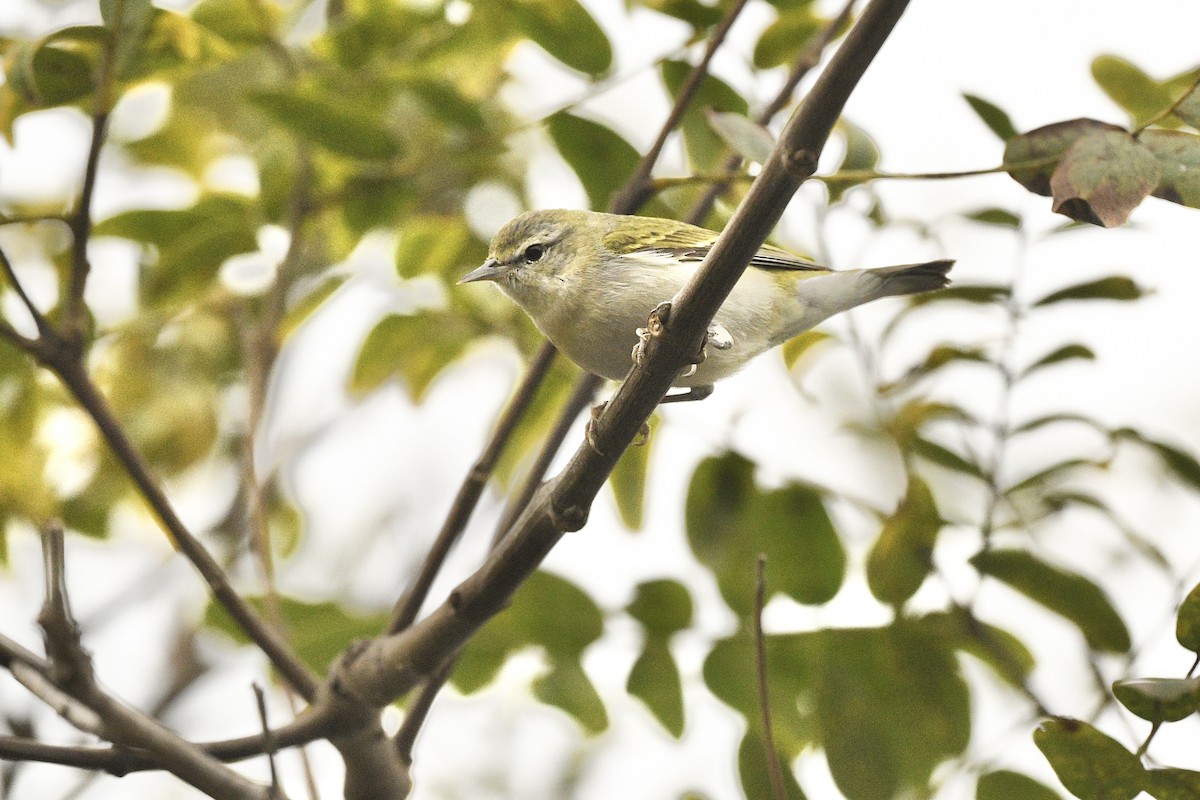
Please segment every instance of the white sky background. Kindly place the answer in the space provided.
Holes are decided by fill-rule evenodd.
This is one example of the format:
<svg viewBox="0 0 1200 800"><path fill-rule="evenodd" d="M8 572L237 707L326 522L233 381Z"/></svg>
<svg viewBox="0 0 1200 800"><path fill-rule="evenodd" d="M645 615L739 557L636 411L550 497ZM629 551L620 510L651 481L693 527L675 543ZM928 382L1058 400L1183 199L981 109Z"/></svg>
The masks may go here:
<svg viewBox="0 0 1200 800"><path fill-rule="evenodd" d="M439 379L419 409L394 385L355 405L339 392L371 321L413 298L396 288L386 241L361 248L348 266L357 276L293 341L275 386L275 405L258 453L262 466L281 466L310 523L303 549L281 576L285 590L385 608L433 533L520 369L510 347L498 341L479 348ZM998 164L1002 146L968 109L960 93L976 93L1007 109L1019 130L1084 115L1124 125L1126 117L1094 86L1088 64L1101 52L1123 56L1160 78L1197 65L1200 6L1189 0L973 3L950 0L916 0L849 103L846 115L881 141L886 169L905 171L974 169ZM827 357L803 381L812 398L799 396L777 357L765 356L702 403L668 408L656 433L645 531L624 533L605 492L584 531L565 538L547 566L581 583L606 610L623 607L637 582L666 575L687 581L699 606L699 633L682 635L675 648L685 675L697 676L709 642L732 629L713 584L688 554L680 520L687 479L697 458L731 445L762 464L764 483L803 478L890 504L903 488L896 460L845 431L842 423L866 415L857 360L841 353ZM560 714L529 702L522 689L537 669L536 657L513 664L497 687L467 701L443 697L426 729L417 760L417 797L552 797L560 768L583 770L576 798L664 798L695 788L717 798L734 796L735 717L701 691L689 692L685 739L673 743L622 690L640 641L634 623L617 620L585 661L609 706L613 728L590 743ZM1200 383L1196 372L1199 212L1151 199L1122 230L1078 232L1028 248L1018 292L1026 298L1116 271L1131 274L1155 293L1136 304L1096 304L1027 325L1016 352L1028 359L1075 339L1093 347L1099 359L1040 378L1014 406L1032 412L1077 408L1200 452ZM947 254L959 260L952 276L963 282L1003 281L1017 259L1013 237L947 218L953 212L993 205L1020 211L1036 232L1060 225L1046 198L1032 197L1004 175L953 181L878 184L890 214L936 224L944 251L903 232L876 237L846 213L832 214L825 235L837 267L898 263ZM184 564L157 567L167 555L161 536L143 516L130 510L112 546L73 541L70 564L79 586L73 599L84 617L151 570L167 571L136 612L97 631L91 641L105 682L135 702L146 699L157 667L139 645L146 630L194 610L203 595ZM1191 660L1173 643L1171 609L1181 595L1141 562L1112 562L1117 537L1098 519L1074 513L1038 542L1042 549L1073 569L1104 578L1142 651L1133 674L1181 677ZM623 2L589 2L617 49L616 74L631 76L584 107L645 147L668 106L651 64L683 40L683 28L648 12L626 19ZM1200 512L1194 499L1157 482L1150 462L1126 457L1095 487L1142 533L1171 552L1188 586L1200 577ZM0 144L0 200L32 191L60 192L77 181L86 145L78 119L55 113L19 127L16 153ZM183 703L170 720L198 736L224 736L256 728L248 687L262 663L248 654L223 653L230 664ZM1046 635L1030 640L1040 660L1034 686L1063 714L1087 716L1094 707L1079 644L1066 627L1048 619ZM1053 781L1011 696L977 693L975 755ZM0 579L0 626L34 648L41 579L35 542L27 531L12 531L13 571ZM532 115L550 111L577 97L584 86L530 44L514 53L509 102ZM889 617L854 578L833 603L815 610L774 603L766 621L776 629L882 624ZM113 164L98 185L97 207L114 211L149 192L165 205L186 203L190 189L167 177L125 173ZM962 313L911 321L911 340L884 362L894 376L921 347L940 340L975 342L995 330ZM748 84L751 44L772 13L754 4L716 60L715 72L763 102L777 87ZM583 207L586 199L564 164L537 155L530 193L539 207ZM95 781L84 798L191 797L173 779L148 775ZM478 561L502 500L489 492L435 599ZM2 0L0 32L71 22L87 5L68 5L51 15L31 0ZM224 475L214 468L172 488L193 525L210 517ZM126 312L131 253L111 245L108 285L94 297L116 317ZM1151 751L1169 764L1194 768L1195 724L1184 723L1165 728ZM811 250L816 245L810 186L793 205L780 232L787 242ZM78 778L59 768L29 767L15 797L53 797ZM972 375L937 385L947 397L990 414L995 386ZM972 552L977 539L965 529L945 535L936 556L948 572ZM835 506L858 564L875 530L860 514ZM981 598L993 621L1022 620L1030 606L998 589ZM836 796L818 756L801 759L801 781L813 800ZM966 487L941 509L950 519L972 519L980 500ZM1060 454L1026 448L1013 453L1012 474L1025 474ZM336 797L340 780L335 757L317 748L324 797ZM480 224L495 227L513 210L485 197L472 207ZM891 311L883 301L853 315L861 331L876 331ZM1129 743L1146 731L1143 722L1127 726L1110 713L1101 727ZM20 708L25 696L6 679L0 680L0 706ZM970 797L970 780L948 774L946 798ZM219 692L229 713L214 725L209 692ZM927 585L918 599L936 607L945 588ZM951 575L950 590L961 598L972 588ZM1052 446L1087 446L1091 439L1067 437ZM663 172L681 170L677 152ZM1120 664L1103 662L1119 678Z"/></svg>

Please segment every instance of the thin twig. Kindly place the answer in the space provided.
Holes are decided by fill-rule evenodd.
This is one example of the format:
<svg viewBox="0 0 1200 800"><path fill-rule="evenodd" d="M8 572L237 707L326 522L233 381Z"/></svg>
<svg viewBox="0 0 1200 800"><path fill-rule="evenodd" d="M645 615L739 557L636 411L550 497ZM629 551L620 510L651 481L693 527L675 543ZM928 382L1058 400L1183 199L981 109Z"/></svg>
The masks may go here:
<svg viewBox="0 0 1200 800"><path fill-rule="evenodd" d="M396 604L387 632L396 633L412 624L450 550L463 531L500 456L549 370L556 353L555 348L547 343L540 348L527 368L520 384L502 412L491 437L471 468L459 489L440 531L424 561L417 576Z"/></svg>
<svg viewBox="0 0 1200 800"><path fill-rule="evenodd" d="M856 0L847 0L841 11L810 39L792 64L788 77L778 93L759 113L755 120L761 125L767 125L791 100L796 88L803 79L819 62L824 51L850 20ZM702 224L711 212L717 200L728 188L727 183L713 183L685 218L694 224ZM737 173L744 161L738 153L732 153L724 164L723 173Z"/></svg>
<svg viewBox="0 0 1200 800"><path fill-rule="evenodd" d="M0 265L8 281L21 302L33 319L40 334L45 334L50 328L50 324L44 315L33 302L25 290L23 285L16 274L15 269L4 250L0 247ZM2 334L26 350L32 341L20 336L6 321L3 326L11 331L12 335L6 332Z"/></svg>
<svg viewBox="0 0 1200 800"><path fill-rule="evenodd" d="M316 695L318 682L305 664L271 626L266 623L250 605L232 586L223 569L181 521L163 490L115 417L106 400L93 383L80 360L68 357L45 365L54 371L91 417L112 451L136 485L174 544L191 562L209 585L214 597L246 633L264 652L283 677L307 700L311 701Z"/></svg>
<svg viewBox="0 0 1200 800"><path fill-rule="evenodd" d="M614 213L632 213L645 204L654 193L649 177L669 136L679 124L708 73L708 66L746 4L747 0L737 0L726 14L709 39L705 51L698 64L689 73L679 91L679 97L661 126L657 137L647 152L640 160L635 170L619 192L612 198L610 210Z"/></svg>
<svg viewBox="0 0 1200 800"><path fill-rule="evenodd" d="M268 717L265 692L256 681L252 686L255 697L257 709L262 727L264 749L268 762L271 779L270 786L270 794L272 798L282 797L282 793L276 761L276 747L273 733L270 726Z"/></svg>
<svg viewBox="0 0 1200 800"><path fill-rule="evenodd" d="M758 698L763 732L763 744L773 792L775 800L787 800L787 793L775 740L770 706L765 637L763 631L762 616L765 603L766 581L765 572L767 560L765 554L758 554L753 617Z"/></svg>
<svg viewBox="0 0 1200 800"><path fill-rule="evenodd" d="M109 114L107 110L98 109L92 117L92 133L85 167L84 178L78 203L68 222L73 237L70 279L66 302L66 319L73 330L82 331L84 323L84 297L90 266L87 250L92 228L91 205L97 178L99 159L105 137Z"/></svg>
<svg viewBox="0 0 1200 800"><path fill-rule="evenodd" d="M407 706L405 718L395 737L395 744L401 758L408 764L412 764L412 752L417 735L422 727L437 696L449 678L457 661L457 656L449 659L431 675L413 701Z"/></svg>
<svg viewBox="0 0 1200 800"><path fill-rule="evenodd" d="M566 402L554 427L548 435L536 459L530 468L519 490L509 499L493 533L492 548L500 541L524 509L543 482L552 461L560 449L576 418L590 405L601 385L603 379L591 374L584 374L578 380L572 393Z"/></svg>

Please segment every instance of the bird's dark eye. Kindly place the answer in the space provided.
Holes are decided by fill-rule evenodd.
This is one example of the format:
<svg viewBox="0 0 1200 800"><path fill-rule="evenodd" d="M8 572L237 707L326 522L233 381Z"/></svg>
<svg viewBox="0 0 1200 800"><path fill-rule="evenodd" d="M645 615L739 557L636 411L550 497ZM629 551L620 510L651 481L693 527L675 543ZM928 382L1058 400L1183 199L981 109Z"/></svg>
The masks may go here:
<svg viewBox="0 0 1200 800"><path fill-rule="evenodd" d="M535 243L528 246L524 252L524 260L530 263L537 262L544 256L545 250L544 246L540 244Z"/></svg>

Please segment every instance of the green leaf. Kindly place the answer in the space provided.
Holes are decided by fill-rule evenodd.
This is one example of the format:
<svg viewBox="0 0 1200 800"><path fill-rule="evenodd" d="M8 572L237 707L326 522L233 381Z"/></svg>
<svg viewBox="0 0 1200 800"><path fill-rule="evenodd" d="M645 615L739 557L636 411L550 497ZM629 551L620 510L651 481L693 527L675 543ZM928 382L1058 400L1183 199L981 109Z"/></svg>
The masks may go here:
<svg viewBox="0 0 1200 800"><path fill-rule="evenodd" d="M400 228L395 258L397 271L400 277L408 279L423 275L435 275L453 284L467 271L482 262L487 250L475 239L466 222L461 216L442 214L415 214L405 218Z"/></svg>
<svg viewBox="0 0 1200 800"><path fill-rule="evenodd" d="M1007 113L994 104L975 95L964 93L963 97L988 128L1003 141L1007 141L1017 136L1017 132Z"/></svg>
<svg viewBox="0 0 1200 800"><path fill-rule="evenodd" d="M639 584L634 599L625 610L644 627L649 637L665 639L691 625L693 609L690 594L685 586L675 580L661 579Z"/></svg>
<svg viewBox="0 0 1200 800"><path fill-rule="evenodd" d="M349 385L352 394L362 395L372 391L394 376L402 377L413 401L419 402L435 377L447 366L458 358L476 334L470 323L459 315L442 311L426 311L413 314L388 314L369 333L359 353Z"/></svg>
<svg viewBox="0 0 1200 800"><path fill-rule="evenodd" d="M810 330L786 341L781 349L784 362L789 370L794 369L798 363L808 354L820 350L823 343L837 341L830 334L815 330Z"/></svg>
<svg viewBox="0 0 1200 800"><path fill-rule="evenodd" d="M1152 192L1153 196L1192 208L1200 208L1200 136L1187 132L1150 129L1141 133L1138 140L1157 158L1160 174L1159 180Z"/></svg>
<svg viewBox="0 0 1200 800"><path fill-rule="evenodd" d="M1083 360L1094 361L1096 357L1094 352L1089 348L1081 344L1069 344L1058 348L1035 361L1020 372L1020 378L1022 379L1039 370L1069 360Z"/></svg>
<svg viewBox="0 0 1200 800"><path fill-rule="evenodd" d="M775 788L767 767L769 763L765 737L751 726L743 736L738 751L738 767L744 796L748 798L766 798L775 797ZM787 765L791 759L785 753L776 753L780 763L784 787L784 796L789 800L806 800L806 795L798 784L792 771Z"/></svg>
<svg viewBox="0 0 1200 800"><path fill-rule="evenodd" d="M1177 768L1157 768L1147 770L1144 790L1157 800L1193 800L1200 795L1200 772Z"/></svg>
<svg viewBox="0 0 1200 800"><path fill-rule="evenodd" d="M1196 584L1181 604L1177 615L1176 628L1176 639L1185 648L1196 653L1200 653L1200 584Z"/></svg>
<svg viewBox="0 0 1200 800"><path fill-rule="evenodd" d="M725 602L739 614L748 614L753 606L757 553L767 556L767 585L772 592L782 592L803 604L827 603L842 585L846 566L845 553L817 491L803 484L790 484L773 491L762 492L754 484L752 463L733 453L700 462L693 474L686 501L686 520L689 542L698 559L713 571Z"/></svg>
<svg viewBox="0 0 1200 800"><path fill-rule="evenodd" d="M652 435L644 443L626 448L609 476L609 485L612 489L621 521L629 530L639 530L642 525L646 483L653 439ZM648 423L652 430L657 420L653 417Z"/></svg>
<svg viewBox="0 0 1200 800"><path fill-rule="evenodd" d="M640 158L636 149L611 129L598 123L562 111L547 119L547 129L557 149L579 178L588 196L592 209L607 209L613 194L623 187L625 180L633 173Z"/></svg>
<svg viewBox="0 0 1200 800"><path fill-rule="evenodd" d="M1071 622L1081 631L1091 649L1104 652L1127 653L1131 645L1128 629L1102 589L1084 576L1051 565L1022 550L988 550L975 555L969 562L981 573L996 578L1027 597Z"/></svg>
<svg viewBox="0 0 1200 800"><path fill-rule="evenodd" d="M714 5L708 5L698 0L638 0L637 5L651 9L657 12L683 21L689 24L697 31L714 26L721 21L723 14L720 6Z"/></svg>
<svg viewBox="0 0 1200 800"><path fill-rule="evenodd" d="M270 5L261 6L252 13L247 0L203 0L191 10L190 16L200 26L231 44L245 47L259 45L268 41L275 24L280 20L277 7Z"/></svg>
<svg viewBox="0 0 1200 800"><path fill-rule="evenodd" d="M1044 721L1034 733L1034 742L1049 762L1059 779L1070 792L1082 800L1131 800L1145 787L1146 773L1138 758L1117 742L1087 723L1069 718L1056 717Z"/></svg>
<svg viewBox="0 0 1200 800"><path fill-rule="evenodd" d="M845 153L838 167L838 173L853 172L872 172L877 169L880 159L880 150L873 138L862 128L843 118L838 121L834 134L844 141ZM820 178L825 185L829 194L829 204L839 203L850 188L868 182L868 178L839 178L835 175Z"/></svg>
<svg viewBox="0 0 1200 800"><path fill-rule="evenodd" d="M898 379L881 387L882 391L886 393L909 387L919 380L924 378L951 364L967 362L987 365L993 367L997 366L982 348L969 348L943 344L930 351L922 363L914 366Z"/></svg>
<svg viewBox="0 0 1200 800"><path fill-rule="evenodd" d="M634 664L628 677L626 686L628 693L641 700L664 728L676 739L681 737L685 724L681 681L678 668L665 643L660 640L648 639L643 651Z"/></svg>
<svg viewBox="0 0 1200 800"><path fill-rule="evenodd" d="M248 93L249 101L276 122L302 139L322 147L334 153L352 158L370 160L387 160L397 158L402 152L401 142L386 125L382 115L373 113L362 106L314 89L296 87L288 90L259 90Z"/></svg>
<svg viewBox="0 0 1200 800"><path fill-rule="evenodd" d="M1015 229L1019 229L1022 223L1021 217L1005 209L993 207L978 210L967 214L966 218L979 223Z"/></svg>
<svg viewBox="0 0 1200 800"><path fill-rule="evenodd" d="M1023 774L1007 770L999 770L981 775L977 783L975 800L1061 800L1060 796L1050 788Z"/></svg>
<svg viewBox="0 0 1200 800"><path fill-rule="evenodd" d="M1051 196L1051 176L1055 173L1059 158L1079 139L1087 133L1109 131L1128 135L1125 131L1117 126L1086 118L1081 118L1052 124L1028 132L1008 140L1002 162L1009 167L1008 174L1028 190L1041 195ZM1035 161L1040 163L1034 166L1026 163Z"/></svg>
<svg viewBox="0 0 1200 800"><path fill-rule="evenodd" d="M744 116L748 114L748 103L728 84L711 75L705 75L681 121L681 128L688 157L694 172L714 172L722 167L728 152L723 141L708 122L707 115L709 111L738 113ZM670 95L676 97L692 69L691 65L684 61L664 60L661 66L662 77Z"/></svg>
<svg viewBox="0 0 1200 800"><path fill-rule="evenodd" d="M210 288L223 262L231 256L258 250L256 235L261 218L253 201L238 195L205 195L191 208L176 211L144 210L126 212L98 223L94 229L94 235L123 237L154 246L158 252L158 259L143 271L140 289L144 300L154 306L172 306L192 301Z"/></svg>
<svg viewBox="0 0 1200 800"><path fill-rule="evenodd" d="M1155 723L1180 721L1195 713L1200 705L1200 677L1178 679L1172 678L1145 678L1120 680L1113 683L1113 693L1117 700L1131 712L1141 718Z"/></svg>
<svg viewBox="0 0 1200 800"><path fill-rule="evenodd" d="M866 570L868 585L873 595L882 602L892 605L901 605L915 594L932 570L932 555L937 536L943 524L928 486L918 476L910 475L906 495L894 513L885 520L882 530L868 556Z"/></svg>
<svg viewBox="0 0 1200 800"><path fill-rule="evenodd" d="M1020 639L1004 629L982 622L964 608L925 615L923 624L931 630L936 631L948 645L977 659L993 670L999 677L1018 689L1023 689L1035 665L1033 655Z"/></svg>
<svg viewBox="0 0 1200 800"><path fill-rule="evenodd" d="M969 692L959 672L956 653L941 634L940 625L929 626L925 619L902 619L883 629L828 629L807 633L766 636L766 672L775 736L785 764L809 747L823 748L832 776L842 793L853 800L891 800L894 796L921 795L938 763L961 753L968 743L970 724ZM704 678L714 693L745 716L749 736L761 736L761 712L758 699L753 639L745 628L738 635L717 643L704 664ZM763 778L747 781L748 770L765 777L764 761L742 763L744 787L751 798L772 796L753 793L752 786L762 785Z"/></svg>
<svg viewBox="0 0 1200 800"><path fill-rule="evenodd" d="M604 32L584 7L575 0L516 0L508 6L519 28L532 40L565 65L593 76L597 76L608 71L612 63L612 48Z"/></svg>
<svg viewBox="0 0 1200 800"><path fill-rule="evenodd" d="M938 291L914 296L910 301L915 307L932 302L955 301L973 304L994 304L1001 303L1011 297L1011 287L1002 285L972 285L954 284Z"/></svg>
<svg viewBox="0 0 1200 800"><path fill-rule="evenodd" d="M1064 422L1070 422L1083 424L1102 432L1107 433L1107 428L1095 420L1084 415L1068 413L1053 413L1038 417L1020 424L1012 429L1011 434L1018 434L1032 432L1048 425Z"/></svg>
<svg viewBox="0 0 1200 800"><path fill-rule="evenodd" d="M1158 185L1161 174L1157 157L1146 146L1126 132L1102 130L1087 133L1077 139L1063 154L1050 180L1054 211L1075 220L1105 227L1114 227L1123 224L1134 210Z"/></svg>
<svg viewBox="0 0 1200 800"><path fill-rule="evenodd" d="M284 596L278 599L279 608L289 641L303 661L319 674L324 674L332 662L355 640L373 637L387 626L389 614L361 614L352 612L334 602L312 603ZM250 640L220 605L213 601L206 606L204 624L220 631L241 644L251 644ZM251 603L261 613L265 613L266 607L263 598L250 598Z"/></svg>
<svg viewBox="0 0 1200 800"><path fill-rule="evenodd" d="M1200 85L1193 84L1186 94L1175 106L1173 113L1190 126L1194 128L1200 129Z"/></svg>
<svg viewBox="0 0 1200 800"><path fill-rule="evenodd" d="M1065 301L1090 300L1103 300L1128 301L1140 299L1144 294L1142 288L1132 279L1122 276L1111 276L1061 289L1043 297L1032 304L1033 309Z"/></svg>
<svg viewBox="0 0 1200 800"><path fill-rule="evenodd" d="M150 0L100 0L100 8L102 19L114 38L116 43L113 55L115 75L122 76L128 72L134 56L141 50L153 9Z"/></svg>
<svg viewBox="0 0 1200 800"><path fill-rule="evenodd" d="M1151 438L1133 428L1121 428L1112 433L1114 440L1131 441L1144 447L1159 458L1165 467L1179 480L1195 491L1200 491L1200 464L1194 456L1175 445Z"/></svg>
<svg viewBox="0 0 1200 800"><path fill-rule="evenodd" d="M583 671L580 661L583 651L602 634L603 622L600 610L586 594L572 583L544 571L537 571L520 586L507 609L486 623L464 648L452 678L456 687L469 694L491 682L509 655L539 647L550 663L550 671L534 682L534 694L544 702L557 706L575 718L592 734L608 725L605 709L594 687Z"/></svg>
<svg viewBox="0 0 1200 800"><path fill-rule="evenodd" d="M973 477L985 480L982 470L977 464L964 458L953 451L924 437L914 436L911 440L909 445L914 453L942 467Z"/></svg>
<svg viewBox="0 0 1200 800"><path fill-rule="evenodd" d="M542 702L558 707L578 721L589 734L601 733L608 725L607 714L602 701L594 686L577 661L573 660L558 665L545 675L534 681L534 695Z"/></svg>
<svg viewBox="0 0 1200 800"><path fill-rule="evenodd" d="M1160 82L1154 80L1139 68L1124 59L1109 55L1101 55L1094 60L1091 67L1093 77L1102 90L1115 102L1130 115L1133 127L1139 127L1156 118L1174 105L1179 96L1179 89L1172 85L1172 81Z"/></svg>
<svg viewBox="0 0 1200 800"><path fill-rule="evenodd" d="M100 26L71 26L31 42L21 42L12 47L5 60L6 81L9 88L34 107L46 107L70 104L90 97L95 88L97 70L107 32Z"/></svg>
<svg viewBox="0 0 1200 800"><path fill-rule="evenodd" d="M765 29L756 43L753 55L754 65L759 69L766 69L791 63L806 45L810 38L825 25L825 20L815 14L811 5L806 3L795 7L782 10L776 19Z"/></svg>
<svg viewBox="0 0 1200 800"><path fill-rule="evenodd" d="M730 148L745 160L759 164L765 164L775 145L774 136L765 128L742 114L731 112L719 112L708 110L708 120L711 126Z"/></svg>

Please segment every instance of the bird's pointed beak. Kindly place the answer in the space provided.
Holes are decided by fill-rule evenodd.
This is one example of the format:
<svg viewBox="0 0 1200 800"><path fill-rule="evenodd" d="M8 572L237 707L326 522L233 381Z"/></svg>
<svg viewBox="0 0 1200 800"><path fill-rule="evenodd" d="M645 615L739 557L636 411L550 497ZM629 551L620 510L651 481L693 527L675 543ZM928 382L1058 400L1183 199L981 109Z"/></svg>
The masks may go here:
<svg viewBox="0 0 1200 800"><path fill-rule="evenodd" d="M495 258L488 258L483 264L463 277L457 282L459 285L472 282L496 280L501 275L503 271Z"/></svg>

